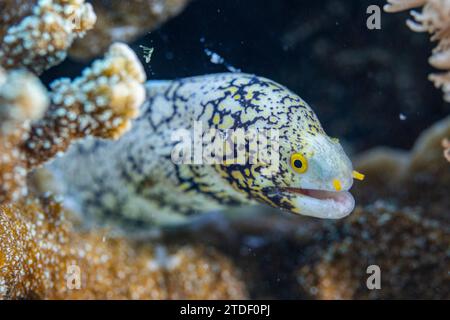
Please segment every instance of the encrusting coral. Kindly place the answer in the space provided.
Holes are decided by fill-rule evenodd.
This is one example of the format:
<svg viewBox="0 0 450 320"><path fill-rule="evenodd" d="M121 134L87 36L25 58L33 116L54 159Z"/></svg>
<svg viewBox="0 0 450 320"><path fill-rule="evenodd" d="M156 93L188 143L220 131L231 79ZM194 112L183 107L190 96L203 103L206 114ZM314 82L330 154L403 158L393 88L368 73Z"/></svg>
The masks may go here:
<svg viewBox="0 0 450 320"><path fill-rule="evenodd" d="M333 239L329 242L324 241L315 247L304 265L299 268L296 279L306 296L318 299L392 299L407 298L450 299L450 278L448 274L448 249L450 245L450 238L447 231L439 226L437 221L423 219L411 209L399 209L383 201L379 201L372 205L358 208L349 218L334 225L330 225L322 231L323 238ZM368 278L373 272L367 272L370 265L380 267L380 288L374 289L367 285Z"/></svg>
<svg viewBox="0 0 450 320"><path fill-rule="evenodd" d="M366 152L358 156L354 162L356 169L366 173L365 183L361 185L356 185L353 190L360 203L371 203L381 198L385 199L402 206L426 208L426 217L433 217L448 225L448 208L450 208L450 200L448 193L450 182L450 175L449 164L442 155L442 141L450 136L450 116L438 122L423 132L410 152L386 148L377 148Z"/></svg>
<svg viewBox="0 0 450 320"><path fill-rule="evenodd" d="M25 67L39 74L51 67L58 64L65 59L68 49L76 38L82 37L86 31L92 28L96 21L96 17L91 5L81 0L9 0L0 2L0 65L8 69Z"/></svg>
<svg viewBox="0 0 450 320"><path fill-rule="evenodd" d="M156 28L162 23L181 12L191 0L137 0L119 1L95 0L91 2L97 15L97 22L92 32L87 33L84 38L76 40L69 53L73 57L80 59L86 59L99 54L105 50L111 42L118 41L131 42L141 35Z"/></svg>
<svg viewBox="0 0 450 320"><path fill-rule="evenodd" d="M441 88L444 93L444 100L450 103L450 16L448 13L450 10L450 0L388 0L383 9L387 12L396 12L403 11L423 6L422 12L411 11L414 20L408 20L407 24L410 29L416 32L427 32L431 34L431 40L439 42L433 50L432 55L429 59L429 62L432 66L446 72L430 74L429 79L433 82L436 87Z"/></svg>
<svg viewBox="0 0 450 320"><path fill-rule="evenodd" d="M117 138L130 127L130 120L137 116L139 107L143 103L145 95L143 84L145 80L145 73L139 61L131 49L124 44L116 43L111 46L104 59L95 61L91 67L84 70L83 75L71 81L67 79L60 79L51 84L52 90L50 94L50 106L40 119L33 121L30 128L30 118L24 118L28 114L23 112L21 120L16 120L17 128L10 134L1 136L1 144L2 156L0 163L1 201L11 200L15 201L26 194L25 176L27 172L65 151L73 141L90 135L103 138ZM7 109L12 113L18 113L25 108L31 108L25 103L30 103L30 99L36 103L31 109L42 110L44 90L40 89L40 96L23 98L21 96L33 94L36 90L18 94L14 97L8 98L18 100L11 102L4 98L0 100L2 111ZM7 97L16 92L22 92L24 83L15 81L0 87L0 97ZM41 116L43 112L33 111Z"/></svg>
<svg viewBox="0 0 450 320"><path fill-rule="evenodd" d="M239 271L224 257L212 249L201 246L170 246L160 245L152 246L119 238L108 238L106 231L97 230L84 233L76 232L66 218L66 214L60 203L51 198L46 198L39 200L31 200L13 205L0 205L0 299L177 299L214 299L243 298L247 296L245 288L239 277Z"/></svg>

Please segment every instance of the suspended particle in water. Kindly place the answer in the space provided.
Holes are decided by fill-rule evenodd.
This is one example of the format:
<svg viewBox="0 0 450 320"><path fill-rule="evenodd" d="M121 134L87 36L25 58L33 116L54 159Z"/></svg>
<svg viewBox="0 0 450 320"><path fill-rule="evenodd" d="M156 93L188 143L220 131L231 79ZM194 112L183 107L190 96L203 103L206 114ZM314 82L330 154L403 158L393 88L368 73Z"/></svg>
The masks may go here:
<svg viewBox="0 0 450 320"><path fill-rule="evenodd" d="M142 48L144 53L143 56L147 64L150 63L151 59L154 49L155 48L151 48L141 45L140 44L140 48Z"/></svg>

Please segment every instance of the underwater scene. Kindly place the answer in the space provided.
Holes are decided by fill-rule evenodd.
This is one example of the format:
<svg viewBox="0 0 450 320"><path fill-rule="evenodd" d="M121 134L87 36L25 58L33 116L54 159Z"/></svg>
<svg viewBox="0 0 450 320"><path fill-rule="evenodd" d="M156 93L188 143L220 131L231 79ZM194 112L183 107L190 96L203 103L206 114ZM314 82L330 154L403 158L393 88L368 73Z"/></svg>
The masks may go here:
<svg viewBox="0 0 450 320"><path fill-rule="evenodd" d="M207 300L287 299L291 300L450 299L450 0L128 0L0 0L0 300L83 300Z"/></svg>

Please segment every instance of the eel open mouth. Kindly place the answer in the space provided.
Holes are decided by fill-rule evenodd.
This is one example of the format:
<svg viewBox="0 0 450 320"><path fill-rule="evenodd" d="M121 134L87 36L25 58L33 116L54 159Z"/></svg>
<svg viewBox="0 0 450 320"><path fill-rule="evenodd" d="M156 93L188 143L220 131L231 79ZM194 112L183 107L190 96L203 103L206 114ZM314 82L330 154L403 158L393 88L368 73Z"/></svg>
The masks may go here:
<svg viewBox="0 0 450 320"><path fill-rule="evenodd" d="M294 195L293 203L298 207L300 214L322 218L334 219L338 219L346 216L353 211L355 204L353 196L347 191L330 191L311 189L295 188L287 187L278 189L283 193Z"/></svg>
<svg viewBox="0 0 450 320"><path fill-rule="evenodd" d="M281 190L284 190L288 192L300 194L317 199L324 200L331 200L339 202L343 202L346 201L347 196L348 192L344 191L338 191L340 192L333 191L329 191L312 189L292 188L284 188Z"/></svg>

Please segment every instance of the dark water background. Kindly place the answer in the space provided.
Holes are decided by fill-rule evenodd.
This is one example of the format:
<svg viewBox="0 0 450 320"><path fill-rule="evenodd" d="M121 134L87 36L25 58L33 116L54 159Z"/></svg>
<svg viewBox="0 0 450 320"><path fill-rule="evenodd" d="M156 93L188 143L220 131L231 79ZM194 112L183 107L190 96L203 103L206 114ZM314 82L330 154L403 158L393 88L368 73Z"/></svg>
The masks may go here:
<svg viewBox="0 0 450 320"><path fill-rule="evenodd" d="M308 102L316 112L325 129L330 135L339 137L352 151L359 151L380 145L409 148L422 130L449 113L450 107L442 101L441 93L427 79L427 74L433 69L426 63L432 47L428 35L411 32L405 24L408 13L394 14L382 13L381 30L368 30L366 26L367 7L372 4L383 5L386 1L288 0L195 0L182 14L135 42L132 46L142 59L141 45L156 48L152 60L146 67L149 79L167 79L227 71L225 65L212 64L204 49L208 49L223 57L227 63L248 73L253 73L270 78L290 88ZM85 65L69 60L46 73L43 77L46 82L61 76L76 76ZM406 116L406 120L400 120L400 113Z"/></svg>

